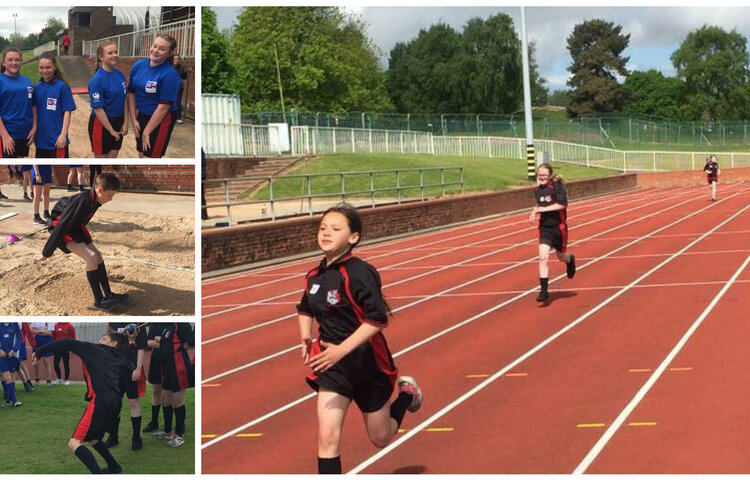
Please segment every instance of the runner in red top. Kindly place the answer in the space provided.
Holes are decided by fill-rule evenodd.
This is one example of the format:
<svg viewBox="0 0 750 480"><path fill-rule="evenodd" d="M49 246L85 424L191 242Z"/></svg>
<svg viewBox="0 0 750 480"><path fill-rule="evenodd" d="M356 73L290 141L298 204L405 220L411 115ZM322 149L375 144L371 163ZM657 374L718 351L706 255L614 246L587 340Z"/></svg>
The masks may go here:
<svg viewBox="0 0 750 480"><path fill-rule="evenodd" d="M53 359L53 365L57 378L54 383L59 384L63 383L59 363L62 358L65 375L64 382L65 385L69 385L70 368L69 363L69 354L68 350L63 352L56 352ZM76 339L76 334L74 326L70 323L66 322L59 322L54 325L53 336L53 340L57 340L65 338Z"/></svg>

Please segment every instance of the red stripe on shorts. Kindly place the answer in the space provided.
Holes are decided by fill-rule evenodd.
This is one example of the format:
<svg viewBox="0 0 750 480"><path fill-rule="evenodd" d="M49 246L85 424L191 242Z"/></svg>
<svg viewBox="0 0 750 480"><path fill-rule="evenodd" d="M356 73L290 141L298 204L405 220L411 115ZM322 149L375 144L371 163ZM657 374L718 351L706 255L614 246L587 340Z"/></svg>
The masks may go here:
<svg viewBox="0 0 750 480"><path fill-rule="evenodd" d="M56 148L56 158L66 158L65 155L65 148L60 149L59 147L57 150Z"/></svg>
<svg viewBox="0 0 750 480"><path fill-rule="evenodd" d="M92 136L92 147L93 153L98 154L103 154L103 126L96 116L94 120Z"/></svg>
<svg viewBox="0 0 750 480"><path fill-rule="evenodd" d="M84 441L87 434L90 428L95 404L95 398L96 396L91 383L90 377L85 365L82 361L82 368L90 396L90 400L84 413L72 437L73 438L80 441Z"/></svg>
<svg viewBox="0 0 750 480"><path fill-rule="evenodd" d="M189 387L189 380L188 375L182 355L180 350L181 342L177 335L177 324L175 324L175 329L173 337L175 367L177 375L178 383L180 390L184 390Z"/></svg>
<svg viewBox="0 0 750 480"><path fill-rule="evenodd" d="M166 139L169 132L169 128L171 123L172 116L171 112L168 112L163 119L160 124L157 139L151 150L151 158L161 157L165 148Z"/></svg>

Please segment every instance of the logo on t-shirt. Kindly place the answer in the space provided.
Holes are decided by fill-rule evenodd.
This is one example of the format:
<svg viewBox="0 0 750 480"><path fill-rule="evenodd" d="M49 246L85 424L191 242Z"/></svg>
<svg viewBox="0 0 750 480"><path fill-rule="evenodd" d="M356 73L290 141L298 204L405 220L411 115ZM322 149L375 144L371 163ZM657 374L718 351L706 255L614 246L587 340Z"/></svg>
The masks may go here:
<svg viewBox="0 0 750 480"><path fill-rule="evenodd" d="M27 87L28 97L28 98L32 98L33 92L33 87L29 86Z"/></svg>
<svg viewBox="0 0 750 480"><path fill-rule="evenodd" d="M93 92L92 97L95 101L98 101L101 97L102 96L98 93L94 93Z"/></svg>
<svg viewBox="0 0 750 480"><path fill-rule="evenodd" d="M127 87L125 82L122 82L123 92L125 94L127 94Z"/></svg>
<svg viewBox="0 0 750 480"><path fill-rule="evenodd" d="M316 294L320 287L320 285L318 284L313 284L310 289L309 293L312 295Z"/></svg>
<svg viewBox="0 0 750 480"><path fill-rule="evenodd" d="M47 110L50 110L55 111L56 109L57 103L57 99L55 98L49 98L48 96L47 101Z"/></svg>
<svg viewBox="0 0 750 480"><path fill-rule="evenodd" d="M153 81L147 81L145 87L145 92L148 93L156 93L157 86L157 82Z"/></svg>
<svg viewBox="0 0 750 480"><path fill-rule="evenodd" d="M336 290L330 290L327 294L327 303L330 305L335 305L339 303L341 299L340 293Z"/></svg>

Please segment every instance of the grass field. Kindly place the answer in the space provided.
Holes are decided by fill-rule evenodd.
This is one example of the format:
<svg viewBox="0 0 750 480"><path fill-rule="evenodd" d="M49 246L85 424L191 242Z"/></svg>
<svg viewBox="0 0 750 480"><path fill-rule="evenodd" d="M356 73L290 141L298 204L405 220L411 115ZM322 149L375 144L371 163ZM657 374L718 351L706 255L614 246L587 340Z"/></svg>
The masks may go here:
<svg viewBox="0 0 750 480"><path fill-rule="evenodd" d="M515 159L448 157L421 155L367 155L342 154L318 157L286 174L289 175L307 173L331 173L336 175L313 179L311 191L314 195L341 191L341 179L338 173L343 172L457 166L463 167L465 192L476 192L501 190L516 186L528 186L526 161ZM617 171L554 163L555 173L561 173L566 180L577 180L617 175ZM295 178L275 180L273 188L275 199L300 195L307 191L305 179ZM359 175L345 179L347 192L370 190L370 179L368 175ZM393 188L396 184L396 176L392 173L375 175L374 180L375 188ZM401 174L400 185L419 185L419 173ZM440 182L440 172L431 172L424 175L423 183L427 184ZM268 189L264 188L255 193L252 197L259 200L268 198ZM458 181L458 172L445 172L446 182ZM435 196L440 194L440 188L435 187L425 190L427 196ZM419 195L419 189L409 189L401 195L414 197ZM378 193L378 197L396 197L396 190ZM460 185L446 189L448 194L460 192Z"/></svg>
<svg viewBox="0 0 750 480"><path fill-rule="evenodd" d="M58 385L49 387L39 386L34 393L26 393L17 381L18 398L23 404L17 408L8 407L0 408L0 424L4 432L15 432L6 441L6 448L2 458L0 471L4 474L88 474L88 469L67 449L67 444L77 425L86 407L84 396L86 389L84 384ZM143 434L143 449L136 452L130 449L132 430L128 405L124 400L119 433L120 444L111 449L112 454L121 465L125 474L157 473L176 473L195 474L194 455L195 411L194 388L186 391L186 427L185 442L181 447L171 448L166 446L166 441L153 439L150 434ZM151 388L147 385L146 396L141 399L144 426L150 419L150 400ZM100 466L104 466L104 460L96 453ZM160 414L160 426L163 426L163 414Z"/></svg>
<svg viewBox="0 0 750 480"><path fill-rule="evenodd" d="M23 65L22 66L19 73L28 77L31 79L32 84L36 84L40 79L41 76L39 72L38 65L38 61L34 61ZM61 73L65 82L69 83L66 75L60 64L59 60L56 60L57 66Z"/></svg>

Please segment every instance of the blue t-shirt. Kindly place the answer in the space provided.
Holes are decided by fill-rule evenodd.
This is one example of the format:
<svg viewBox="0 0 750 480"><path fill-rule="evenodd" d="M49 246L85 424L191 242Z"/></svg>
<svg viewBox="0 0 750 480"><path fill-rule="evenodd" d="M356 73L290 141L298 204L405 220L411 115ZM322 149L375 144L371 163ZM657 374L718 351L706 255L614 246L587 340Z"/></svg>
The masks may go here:
<svg viewBox="0 0 750 480"><path fill-rule="evenodd" d="M6 73L0 74L0 118L9 134L14 139L25 139L28 135L33 125L32 103L33 87L29 78L20 74L15 77L8 76Z"/></svg>
<svg viewBox="0 0 750 480"><path fill-rule="evenodd" d="M112 118L124 115L124 105L126 100L127 90L125 75L118 69L108 72L100 67L88 83L88 88L92 113L94 113L94 108L104 108L105 113L108 118Z"/></svg>
<svg viewBox="0 0 750 480"><path fill-rule="evenodd" d="M149 65L149 58L137 61L131 68L128 89L136 94L136 107L138 112L148 115L152 115L159 104L165 102L172 103L168 112L177 111L177 95L182 82L175 68L166 61L155 67Z"/></svg>
<svg viewBox="0 0 750 480"><path fill-rule="evenodd" d="M37 131L34 144L39 148L47 150L56 150L56 141L62 131L64 112L75 110L76 106L69 86L63 81L55 78L52 82L39 81L35 86L33 92L34 105L37 109ZM68 138L66 143L70 143Z"/></svg>

